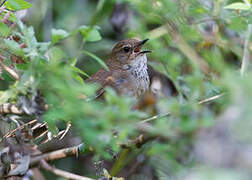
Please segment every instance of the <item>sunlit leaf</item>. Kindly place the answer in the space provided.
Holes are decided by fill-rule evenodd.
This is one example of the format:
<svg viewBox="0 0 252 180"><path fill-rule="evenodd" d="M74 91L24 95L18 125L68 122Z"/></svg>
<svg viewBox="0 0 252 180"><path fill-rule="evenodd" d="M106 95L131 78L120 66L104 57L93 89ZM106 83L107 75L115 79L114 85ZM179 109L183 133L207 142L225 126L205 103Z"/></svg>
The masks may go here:
<svg viewBox="0 0 252 180"><path fill-rule="evenodd" d="M239 2L235 2L237 3L233 3L228 5L223 8L227 9L240 10L249 10L250 8L251 7L247 5L247 4Z"/></svg>
<svg viewBox="0 0 252 180"><path fill-rule="evenodd" d="M78 75L76 75L75 74L74 79L83 85L85 84L83 79Z"/></svg>
<svg viewBox="0 0 252 180"><path fill-rule="evenodd" d="M24 56L24 52L23 50L16 41L12 40L4 39L5 44L11 51L12 52L16 55L24 57L22 56Z"/></svg>
<svg viewBox="0 0 252 180"><path fill-rule="evenodd" d="M0 37L3 36L8 36L8 35L10 31L8 27L8 26L1 22L0 23Z"/></svg>
<svg viewBox="0 0 252 180"><path fill-rule="evenodd" d="M82 34L83 38L85 41L89 41L92 42L101 40L101 36L98 30L98 27L96 26L92 27L82 26L79 29L81 34Z"/></svg>
<svg viewBox="0 0 252 180"><path fill-rule="evenodd" d="M6 0L5 6L10 9L13 10L17 11L18 10L27 9L31 7L32 6L31 3L28 2L24 0L8 0L7 2Z"/></svg>
<svg viewBox="0 0 252 180"><path fill-rule="evenodd" d="M65 38L69 36L69 33L66 31L62 29L52 29L51 37L52 41L52 44L54 44Z"/></svg>
<svg viewBox="0 0 252 180"><path fill-rule="evenodd" d="M54 47L52 48L51 48L49 52L50 58L50 60L57 61L66 57L66 56L65 52L60 48L58 47Z"/></svg>
<svg viewBox="0 0 252 180"><path fill-rule="evenodd" d="M80 69L74 66L72 66L72 69L76 72L81 74L87 77L91 77L89 75Z"/></svg>

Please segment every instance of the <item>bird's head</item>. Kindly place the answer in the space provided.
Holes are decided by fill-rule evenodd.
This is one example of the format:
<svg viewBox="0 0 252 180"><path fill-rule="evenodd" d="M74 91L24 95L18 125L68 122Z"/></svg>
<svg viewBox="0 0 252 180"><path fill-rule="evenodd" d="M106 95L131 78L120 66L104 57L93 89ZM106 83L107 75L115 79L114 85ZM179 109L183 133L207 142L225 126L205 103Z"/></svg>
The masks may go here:
<svg viewBox="0 0 252 180"><path fill-rule="evenodd" d="M142 40L132 39L126 39L128 40L123 40L117 43L112 50L112 59L122 65L131 65L133 66L139 63L137 62L143 59L147 59L145 54L150 52L152 52L148 50L142 51L142 47L149 39ZM127 66L129 67L131 66Z"/></svg>

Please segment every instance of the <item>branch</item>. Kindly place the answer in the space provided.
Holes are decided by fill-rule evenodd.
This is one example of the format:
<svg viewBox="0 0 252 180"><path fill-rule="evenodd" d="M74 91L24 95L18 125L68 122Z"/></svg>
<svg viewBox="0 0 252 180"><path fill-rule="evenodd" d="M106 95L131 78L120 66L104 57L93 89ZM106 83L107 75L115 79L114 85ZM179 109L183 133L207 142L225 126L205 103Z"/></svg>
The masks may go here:
<svg viewBox="0 0 252 180"><path fill-rule="evenodd" d="M244 49L242 62L241 69L240 74L241 72L241 75L242 77L247 70L250 62L250 54L249 49L248 47L250 38L252 31L252 24L249 24L248 27L246 38L244 44Z"/></svg>
<svg viewBox="0 0 252 180"><path fill-rule="evenodd" d="M72 156L74 155L78 156L79 152L81 152L84 148L84 144L79 144L81 145L73 146L75 147L66 148L58 150L44 154L39 155L31 157L30 163L30 167L32 167L40 163L41 160L51 161L54 160L64 158L68 156Z"/></svg>
<svg viewBox="0 0 252 180"><path fill-rule="evenodd" d="M15 114L19 115L24 114L24 111L19 108L15 105L10 103L7 103L0 105L0 114Z"/></svg>
<svg viewBox="0 0 252 180"><path fill-rule="evenodd" d="M197 53L194 49L190 47L190 46L185 40L181 34L179 32L176 26L173 22L172 23L171 21L166 24L167 28L173 40L175 41L178 48L191 62L199 67L203 73L207 74L210 72L210 68L206 61L201 57Z"/></svg>
<svg viewBox="0 0 252 180"><path fill-rule="evenodd" d="M199 101L198 104L208 103L209 102L217 99L223 96L224 95L226 94L224 93L220 93L222 94L219 94L215 96L213 96L209 98Z"/></svg>
<svg viewBox="0 0 252 180"><path fill-rule="evenodd" d="M19 80L19 75L12 69L5 65L2 61L6 60L6 58L4 56L0 55L0 66L12 76L15 80Z"/></svg>
<svg viewBox="0 0 252 180"><path fill-rule="evenodd" d="M37 122L37 120L35 119L31 121L29 121L29 122L22 125L11 131L4 135L2 139L8 138L14 134L14 133L20 129L24 128L25 126L33 124Z"/></svg>
<svg viewBox="0 0 252 180"><path fill-rule="evenodd" d="M140 124L150 122L150 121L158 119L164 117L172 115L171 114L169 111L168 113L160 114L158 114L149 118L143 120L138 123Z"/></svg>
<svg viewBox="0 0 252 180"><path fill-rule="evenodd" d="M54 174L65 178L67 179L80 180L95 180L87 177L85 177L71 173L70 173L66 171L61 170L51 166L44 160L41 160L40 163L41 167L46 170L49 171Z"/></svg>

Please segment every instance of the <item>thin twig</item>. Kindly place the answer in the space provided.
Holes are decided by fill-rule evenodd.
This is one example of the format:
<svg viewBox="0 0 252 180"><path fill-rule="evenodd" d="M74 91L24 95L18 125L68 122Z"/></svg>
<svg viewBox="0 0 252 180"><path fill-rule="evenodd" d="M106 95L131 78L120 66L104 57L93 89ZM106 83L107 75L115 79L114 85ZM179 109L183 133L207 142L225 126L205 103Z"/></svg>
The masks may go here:
<svg viewBox="0 0 252 180"><path fill-rule="evenodd" d="M15 80L19 80L19 75L12 69L5 65L2 61L6 60L6 58L4 56L0 55L0 66L12 76Z"/></svg>
<svg viewBox="0 0 252 180"><path fill-rule="evenodd" d="M29 125L33 124L37 122L36 118L35 120L29 121L29 122L24 124L9 132L3 136L3 140L4 138L8 138L12 135L18 130L23 128L27 125Z"/></svg>
<svg viewBox="0 0 252 180"><path fill-rule="evenodd" d="M81 144L80 145L68 148L66 148L58 150L44 154L39 155L31 157L30 163L30 167L34 166L40 162L43 159L47 161L49 161L59 159L66 158L64 157L75 155L77 156L81 150L84 146L85 145Z"/></svg>
<svg viewBox="0 0 252 180"><path fill-rule="evenodd" d="M5 3L7 0L4 0L0 5L1 8Z"/></svg>
<svg viewBox="0 0 252 180"><path fill-rule="evenodd" d="M168 113L160 114L153 116L149 118L143 120L138 123L140 124L150 122L150 121L158 119L164 117L171 115L171 114L169 111Z"/></svg>
<svg viewBox="0 0 252 180"><path fill-rule="evenodd" d="M59 169L51 166L44 160L41 160L40 163L42 168L48 171L49 171L54 174L65 178L67 179L80 180L95 180L87 177L86 177L78 175L62 170Z"/></svg>
<svg viewBox="0 0 252 180"><path fill-rule="evenodd" d="M64 132L59 139L62 140L69 130L71 126L71 123L69 121L67 124L67 127L64 131Z"/></svg>
<svg viewBox="0 0 252 180"><path fill-rule="evenodd" d="M209 98L199 101L198 104L208 103L209 102L217 99L223 96L224 95L226 94L224 93L220 94L219 94Z"/></svg>
<svg viewBox="0 0 252 180"><path fill-rule="evenodd" d="M252 24L249 24L248 27L246 38L244 42L244 47L243 56L241 68L240 74L241 72L241 76L245 75L244 74L247 70L250 63L250 57L249 46L248 48L250 38L252 31Z"/></svg>

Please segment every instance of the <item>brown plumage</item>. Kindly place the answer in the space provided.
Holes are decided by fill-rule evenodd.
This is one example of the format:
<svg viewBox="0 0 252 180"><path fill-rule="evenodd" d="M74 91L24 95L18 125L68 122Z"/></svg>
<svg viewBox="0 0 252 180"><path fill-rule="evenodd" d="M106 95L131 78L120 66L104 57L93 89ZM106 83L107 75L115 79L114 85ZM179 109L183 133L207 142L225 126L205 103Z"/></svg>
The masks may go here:
<svg viewBox="0 0 252 180"><path fill-rule="evenodd" d="M149 87L150 81L149 76L147 70L147 60L146 53L151 51L141 51L142 46L149 40L147 39L141 41L134 39L127 39L129 40L124 40L117 43L112 50L110 57L107 63L109 70L108 72L103 68L101 69L88 79L87 78L86 82L91 83L97 83L101 85L101 89L98 92L98 96L101 96L104 92L104 87L109 86L113 88L118 94L122 94L133 97L138 97L142 95Z"/></svg>

